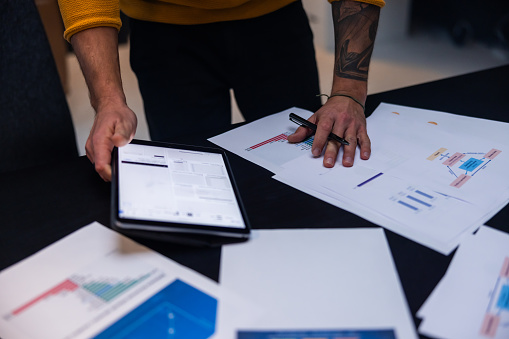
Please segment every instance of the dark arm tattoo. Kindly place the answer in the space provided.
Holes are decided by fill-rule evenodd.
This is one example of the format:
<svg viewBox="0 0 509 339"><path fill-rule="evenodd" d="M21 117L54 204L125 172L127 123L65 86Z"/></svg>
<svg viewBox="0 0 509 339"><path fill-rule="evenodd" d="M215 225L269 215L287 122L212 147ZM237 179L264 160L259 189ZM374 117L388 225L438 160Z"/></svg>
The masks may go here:
<svg viewBox="0 0 509 339"><path fill-rule="evenodd" d="M332 5L336 46L335 75L339 77L363 81L367 81L369 65L374 45L375 38L377 30L380 8L377 6L355 1L334 1Z"/></svg>

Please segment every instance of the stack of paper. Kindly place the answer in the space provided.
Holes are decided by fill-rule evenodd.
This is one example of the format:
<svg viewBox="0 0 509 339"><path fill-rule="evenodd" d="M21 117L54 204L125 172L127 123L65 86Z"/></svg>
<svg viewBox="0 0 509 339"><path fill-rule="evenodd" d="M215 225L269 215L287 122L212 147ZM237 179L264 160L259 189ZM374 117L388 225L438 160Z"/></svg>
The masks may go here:
<svg viewBox="0 0 509 339"><path fill-rule="evenodd" d="M428 336L452 339L476 338L481 339L489 338L504 339L509 338L509 235L483 225L475 235L471 235L461 243L445 275L417 314L423 321L419 328L419 332Z"/></svg>
<svg viewBox="0 0 509 339"><path fill-rule="evenodd" d="M306 119L312 112L294 108L259 120L210 139L214 143L274 172L276 179L314 196L353 213L444 254L448 254L457 246L464 235L472 232L495 214L509 202L509 180L505 172L509 165L509 124L505 123L395 105L381 104L367 120L368 131L372 144L372 153L369 160L361 160L357 153L354 166L350 168L341 167L340 160L332 170L322 166L323 158L313 158L310 151L312 138L298 144L289 144L285 138L298 127L287 118L292 111Z"/></svg>

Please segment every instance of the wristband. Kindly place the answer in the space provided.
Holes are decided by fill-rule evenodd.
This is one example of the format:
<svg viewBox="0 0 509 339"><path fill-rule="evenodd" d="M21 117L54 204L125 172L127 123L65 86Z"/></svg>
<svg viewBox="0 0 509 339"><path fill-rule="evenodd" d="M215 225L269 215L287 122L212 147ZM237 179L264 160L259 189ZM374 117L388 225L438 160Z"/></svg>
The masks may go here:
<svg viewBox="0 0 509 339"><path fill-rule="evenodd" d="M319 94L316 96L325 96L329 99L330 97L339 96L346 97L351 99L357 103L362 107L363 111L365 111L365 107L360 101L353 97L349 95L345 94L342 94L336 93L334 94L329 95L325 94Z"/></svg>

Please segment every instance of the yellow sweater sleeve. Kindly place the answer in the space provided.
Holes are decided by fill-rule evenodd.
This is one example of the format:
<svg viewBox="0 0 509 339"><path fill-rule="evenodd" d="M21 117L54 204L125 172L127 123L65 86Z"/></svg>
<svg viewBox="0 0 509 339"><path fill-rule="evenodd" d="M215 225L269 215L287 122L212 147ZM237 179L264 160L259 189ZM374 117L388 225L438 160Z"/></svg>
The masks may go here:
<svg viewBox="0 0 509 339"><path fill-rule="evenodd" d="M178 5L182 0L163 0L157 1L123 0L123 9L126 14L141 20L179 24L196 24L229 20L236 20L250 18L269 13L282 7L296 0L230 0L225 2L217 0L196 0L192 2L193 6ZM69 42L73 34L89 28L104 26L114 27L119 31L122 24L120 18L120 0L58 0L59 5L65 28L64 37ZM381 7L385 5L384 0L356 0L362 2L376 5ZM204 9L206 3L210 8ZM231 7L225 6L229 3ZM331 2L337 0L327 0Z"/></svg>
<svg viewBox="0 0 509 339"><path fill-rule="evenodd" d="M122 24L120 18L119 0L58 0L59 5L65 28L64 37L69 42L72 35L80 31L90 28L104 26L113 27L120 30Z"/></svg>
<svg viewBox="0 0 509 339"><path fill-rule="evenodd" d="M366 3L374 5L381 7L383 7L385 5L385 1L383 0L355 0L357 1ZM334 1L340 1L338 0L328 0L331 4Z"/></svg>

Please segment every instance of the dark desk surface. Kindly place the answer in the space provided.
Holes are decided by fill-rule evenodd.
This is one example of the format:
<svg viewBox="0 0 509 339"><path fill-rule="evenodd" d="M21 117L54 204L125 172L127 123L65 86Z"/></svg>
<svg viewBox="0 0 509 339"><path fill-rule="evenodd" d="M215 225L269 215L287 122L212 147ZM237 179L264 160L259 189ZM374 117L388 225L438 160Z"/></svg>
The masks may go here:
<svg viewBox="0 0 509 339"><path fill-rule="evenodd" d="M84 156L73 161L8 173L0 175L0 270L15 263L87 224L96 221L109 226L110 185L101 180ZM253 229L292 228L334 228L339 224L349 228L356 227L377 226L357 216L321 201L272 179L272 173L230 153L230 160ZM368 115L382 102L404 105L502 121L509 122L509 95L506 82L509 77L509 65L493 69L369 96L366 105ZM452 257L442 255L389 231L385 231L410 308L416 322L415 314L444 274ZM220 248L191 248L148 240L135 238L139 242L217 281L219 273ZM509 233L509 205L496 215L486 224ZM215 131L209 135L177 140L175 142L212 146L206 139L222 131ZM302 213L298 211L313 211L313 213Z"/></svg>

